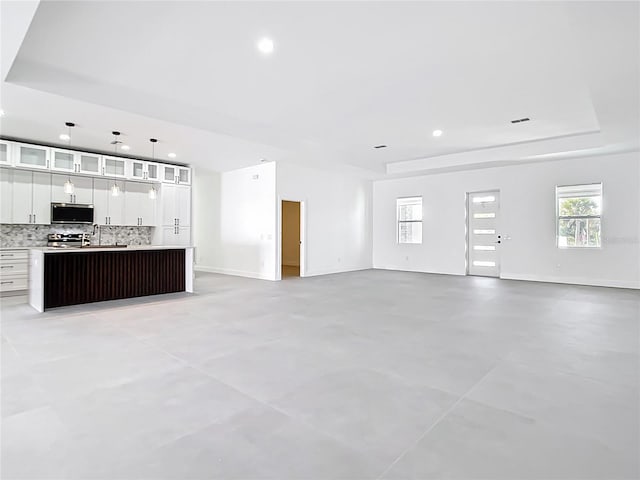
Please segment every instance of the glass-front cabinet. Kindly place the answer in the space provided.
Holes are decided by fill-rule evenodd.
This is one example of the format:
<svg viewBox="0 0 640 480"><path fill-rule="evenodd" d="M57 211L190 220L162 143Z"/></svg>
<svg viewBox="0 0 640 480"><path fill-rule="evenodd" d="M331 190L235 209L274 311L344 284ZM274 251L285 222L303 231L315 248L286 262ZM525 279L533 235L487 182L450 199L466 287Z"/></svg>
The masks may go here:
<svg viewBox="0 0 640 480"><path fill-rule="evenodd" d="M69 150L58 149L53 147L51 150L51 170L55 171L72 172L77 172L76 161L76 157L77 153Z"/></svg>
<svg viewBox="0 0 640 480"><path fill-rule="evenodd" d="M6 141L0 140L0 165L11 165L11 150L12 144Z"/></svg>
<svg viewBox="0 0 640 480"><path fill-rule="evenodd" d="M180 167L176 166L164 165L163 168L163 173L162 182L169 183L182 184L189 185L191 182L190 168L186 167Z"/></svg>
<svg viewBox="0 0 640 480"><path fill-rule="evenodd" d="M13 152L14 158L13 164L17 167L27 167L33 169L49 170L50 148L41 146L19 143L15 143Z"/></svg>
<svg viewBox="0 0 640 480"><path fill-rule="evenodd" d="M114 177L126 178L127 174L126 169L126 164L127 160L122 158L109 157L105 156L103 159L103 175L107 176Z"/></svg>
<svg viewBox="0 0 640 480"><path fill-rule="evenodd" d="M96 154L81 153L79 156L77 168L77 173L82 173L94 175L99 175L101 172L101 156Z"/></svg>
<svg viewBox="0 0 640 480"><path fill-rule="evenodd" d="M127 178L133 180L137 180L160 181L160 165L156 163L139 160L127 160Z"/></svg>

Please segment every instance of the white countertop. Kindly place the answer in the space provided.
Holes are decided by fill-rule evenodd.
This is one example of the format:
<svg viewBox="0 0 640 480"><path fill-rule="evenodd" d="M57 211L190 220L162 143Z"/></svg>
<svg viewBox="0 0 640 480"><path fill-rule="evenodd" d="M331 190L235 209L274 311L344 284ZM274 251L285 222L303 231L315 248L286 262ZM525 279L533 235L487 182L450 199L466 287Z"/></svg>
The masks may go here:
<svg viewBox="0 0 640 480"><path fill-rule="evenodd" d="M181 246L159 245L132 245L125 247L107 247L101 248L98 246L92 246L91 248L69 247L32 247L28 249L31 250L40 251L48 254L53 253L69 253L71 252L76 253L80 252L84 253L99 252L111 252L134 251L155 250L178 249L188 249L195 248L192 246Z"/></svg>

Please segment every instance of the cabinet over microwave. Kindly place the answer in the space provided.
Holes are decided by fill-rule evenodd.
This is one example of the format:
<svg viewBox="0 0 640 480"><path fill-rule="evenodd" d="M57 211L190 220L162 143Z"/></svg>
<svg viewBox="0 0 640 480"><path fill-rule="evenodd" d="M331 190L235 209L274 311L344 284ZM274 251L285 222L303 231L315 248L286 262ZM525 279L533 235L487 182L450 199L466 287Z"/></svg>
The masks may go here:
<svg viewBox="0 0 640 480"><path fill-rule="evenodd" d="M94 207L90 204L51 203L51 224L93 224L94 216Z"/></svg>

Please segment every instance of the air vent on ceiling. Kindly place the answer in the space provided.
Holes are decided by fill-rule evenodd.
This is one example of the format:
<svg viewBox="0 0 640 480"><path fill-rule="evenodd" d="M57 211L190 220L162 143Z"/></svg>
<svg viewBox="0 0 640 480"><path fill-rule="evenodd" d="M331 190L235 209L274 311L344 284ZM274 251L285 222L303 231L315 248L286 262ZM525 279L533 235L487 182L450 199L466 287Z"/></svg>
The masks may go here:
<svg viewBox="0 0 640 480"><path fill-rule="evenodd" d="M513 120L511 120L511 123L514 124L524 122L530 121L530 118L526 117L526 118L517 119Z"/></svg>
<svg viewBox="0 0 640 480"><path fill-rule="evenodd" d="M387 148L387 145L377 145L372 148L376 149Z"/></svg>

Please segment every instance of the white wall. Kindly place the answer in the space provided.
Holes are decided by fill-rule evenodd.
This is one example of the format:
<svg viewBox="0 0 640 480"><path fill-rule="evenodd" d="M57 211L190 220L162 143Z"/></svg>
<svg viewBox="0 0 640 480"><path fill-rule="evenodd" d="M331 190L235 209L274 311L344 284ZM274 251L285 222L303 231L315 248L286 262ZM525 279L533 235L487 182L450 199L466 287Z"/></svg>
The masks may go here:
<svg viewBox="0 0 640 480"><path fill-rule="evenodd" d="M371 268L372 264L372 234L371 181L323 170L310 168L280 162L277 167L277 186L278 204L283 200L304 201L303 214L303 234L304 275L309 276Z"/></svg>
<svg viewBox="0 0 640 480"><path fill-rule="evenodd" d="M192 242L195 246L195 259L196 269L203 267L213 268L213 266L219 264L220 244L220 213L221 173L199 169L193 169L192 182L192 217L191 221L193 238Z"/></svg>
<svg viewBox="0 0 640 480"><path fill-rule="evenodd" d="M194 233L197 256L196 270L209 271L272 280L276 279L276 243L275 163L267 163L260 165L198 178L194 177L195 184L194 201L195 206L194 221ZM205 228L198 227L198 223L209 223Z"/></svg>
<svg viewBox="0 0 640 480"><path fill-rule="evenodd" d="M501 253L501 277L506 278L623 287L640 288L640 154L636 152L602 157L595 157L387 180L375 181L373 187L373 267L378 268L465 275L465 198L467 192L496 189L501 191L500 232L511 239L503 243ZM555 205L555 186L603 182L603 247L599 249L557 249L556 244ZM396 197L423 195L423 245L397 245L396 240Z"/></svg>

